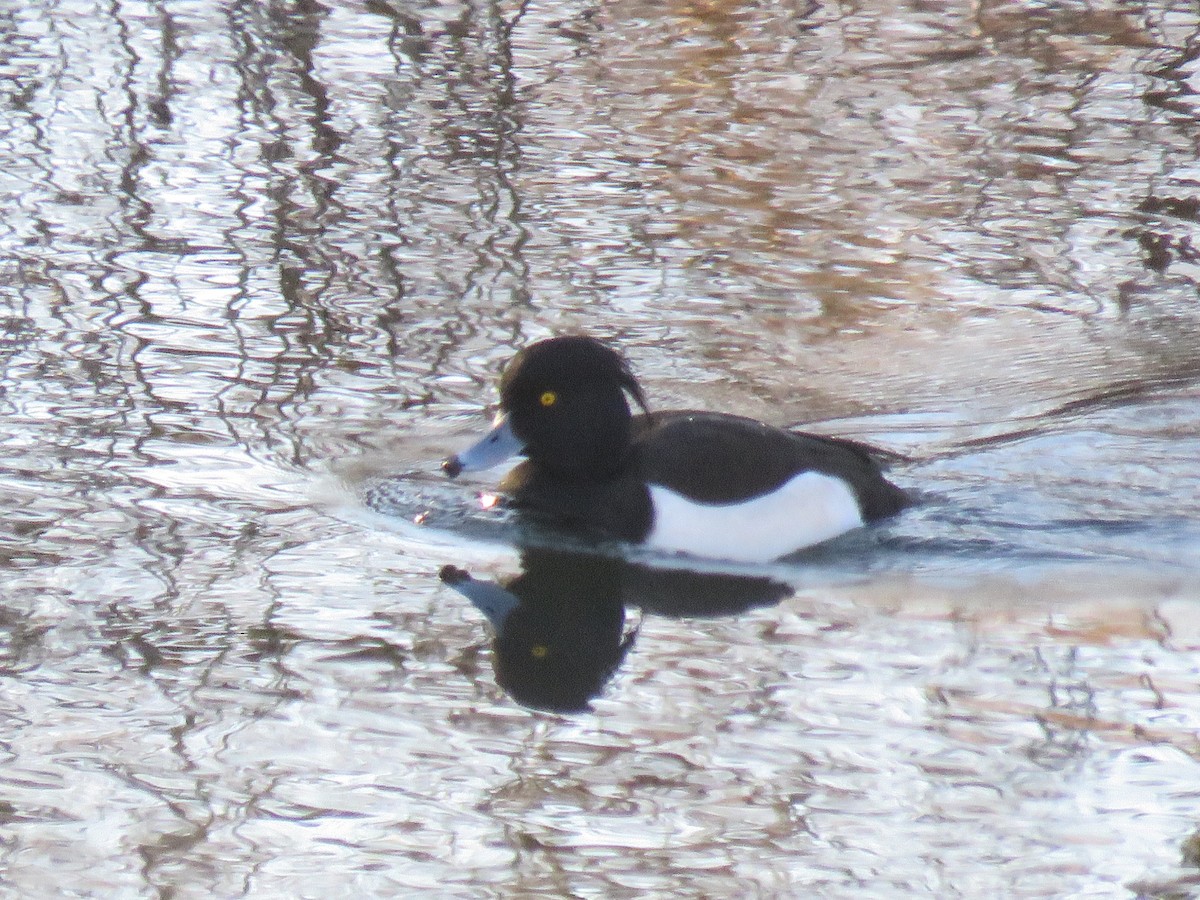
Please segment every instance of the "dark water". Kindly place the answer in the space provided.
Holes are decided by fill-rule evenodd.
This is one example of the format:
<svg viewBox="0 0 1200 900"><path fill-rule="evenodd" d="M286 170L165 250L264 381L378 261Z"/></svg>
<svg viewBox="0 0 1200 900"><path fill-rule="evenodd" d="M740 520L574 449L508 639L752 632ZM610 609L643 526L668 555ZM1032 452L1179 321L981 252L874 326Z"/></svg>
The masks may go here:
<svg viewBox="0 0 1200 900"><path fill-rule="evenodd" d="M1200 808L1200 192L1200 14L1191 0L942 3L636 2L423 3L67 2L8 3L0 11L0 412L0 759L0 894L31 897L624 896L1189 896L1200 877L1190 842ZM783 564L711 578L614 561L517 554L511 525L475 505L491 478L447 485L436 463L484 424L496 374L517 346L569 329L586 329L622 345L656 405L719 408L871 441L899 455L892 474L927 502L887 527ZM587 713L539 714L488 625L446 565L526 593L536 613L500 630L530 660L595 661ZM582 618L548 600L563 586Z"/></svg>

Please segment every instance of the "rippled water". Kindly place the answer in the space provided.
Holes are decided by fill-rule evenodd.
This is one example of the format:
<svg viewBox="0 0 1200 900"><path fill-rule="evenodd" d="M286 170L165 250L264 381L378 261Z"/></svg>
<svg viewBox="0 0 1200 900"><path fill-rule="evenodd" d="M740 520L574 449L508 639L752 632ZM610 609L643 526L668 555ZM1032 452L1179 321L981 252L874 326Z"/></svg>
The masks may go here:
<svg viewBox="0 0 1200 900"><path fill-rule="evenodd" d="M11 896L530 896L1185 896L1198 890L1200 564L1200 16L1192 0L1008 0L978 3L614 2L59 2L0 9L1 338L0 885ZM436 463L484 423L496 373L517 346L565 329L588 329L623 346L655 405L721 408L868 440L899 455L892 474L926 502L887 527L777 566L720 577L513 550L511 526L475 505L494 480L444 484ZM539 662L583 635L557 679L599 660L586 713L546 714L503 655L505 639ZM492 627L451 575L456 571L535 606L531 632ZM734 576L779 587L738 602Z"/></svg>

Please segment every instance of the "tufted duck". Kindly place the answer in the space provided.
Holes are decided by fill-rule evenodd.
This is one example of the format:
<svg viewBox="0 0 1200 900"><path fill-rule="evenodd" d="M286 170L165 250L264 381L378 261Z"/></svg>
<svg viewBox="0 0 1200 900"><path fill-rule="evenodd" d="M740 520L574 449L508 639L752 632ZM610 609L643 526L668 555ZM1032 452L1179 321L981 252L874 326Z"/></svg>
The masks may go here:
<svg viewBox="0 0 1200 900"><path fill-rule="evenodd" d="M691 411L650 412L638 384L625 361L614 350L587 336L563 336L540 341L519 351L504 370L500 383L501 411L488 434L470 449L446 460L442 468L451 478L463 471L489 468L518 453L527 458L506 476L499 487L515 508L556 524L665 551L744 562L767 562L894 514L910 504L904 492L885 479L866 446L850 441L787 431L736 415ZM644 414L632 415L627 395L640 406Z"/></svg>

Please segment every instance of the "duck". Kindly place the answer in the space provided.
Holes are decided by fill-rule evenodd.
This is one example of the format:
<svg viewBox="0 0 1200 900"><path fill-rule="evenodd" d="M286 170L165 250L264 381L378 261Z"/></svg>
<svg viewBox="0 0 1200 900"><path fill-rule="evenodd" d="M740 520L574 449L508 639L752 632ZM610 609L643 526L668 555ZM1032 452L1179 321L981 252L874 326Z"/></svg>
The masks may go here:
<svg viewBox="0 0 1200 900"><path fill-rule="evenodd" d="M542 339L519 350L504 367L499 383L500 407L490 430L469 448L443 460L442 469L448 477L492 468L514 457L525 457L500 480L497 493L519 514L573 533L636 545L654 552L747 563L772 562L895 515L912 504L908 494L885 477L874 448L855 441L789 430L731 413L690 410L652 411L627 360L608 344L583 333Z"/></svg>

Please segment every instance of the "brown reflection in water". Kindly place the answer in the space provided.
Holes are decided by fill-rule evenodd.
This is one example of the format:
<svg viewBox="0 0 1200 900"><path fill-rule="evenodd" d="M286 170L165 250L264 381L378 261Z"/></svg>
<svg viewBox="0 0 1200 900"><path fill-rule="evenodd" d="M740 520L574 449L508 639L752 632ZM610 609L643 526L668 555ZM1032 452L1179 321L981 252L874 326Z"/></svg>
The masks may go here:
<svg viewBox="0 0 1200 900"><path fill-rule="evenodd" d="M1196 356L1180 341L1172 360L1144 356L1148 335L1164 326L1162 315L1194 319L1195 281L1183 267L1167 286L1143 262L1147 237L1135 234L1146 192L1159 189L1165 171L1194 159L1194 117L1163 120L1144 100L1162 76L1159 46L1178 46L1185 37L1178 21L1079 6L1027 15L992 5L978 11L916 8L899 17L870 7L847 19L799 5L717 4L650 5L630 2L608 8L589 50L594 67L590 92L573 98L547 86L547 97L607 119L621 136L621 152L562 141L562 152L617 190L633 188L652 211L639 237L681 283L667 294L672 337L691 352L710 356L768 404L754 411L804 421L848 410L901 409L906 401L958 408L975 403L981 416L1002 416L1037 393L1102 391L1113 376L1175 377L1196 370ZM929 359L936 359L936 388L927 381ZM735 318L709 314L714 309L743 311ZM730 402L714 385L711 403Z"/></svg>
<svg viewBox="0 0 1200 900"><path fill-rule="evenodd" d="M314 510L311 487L324 463L388 441L389 460L435 460L481 406L510 347L551 331L584 326L621 339L657 396L749 412L778 422L887 410L968 460L942 480L975 500L998 484L1058 490L1066 513L1113 513L1113 485L1086 475L1096 463L1126 486L1127 543L1148 542L1195 472L1196 271L1196 9L1172 2L926 4L460 2L8 4L0 44L0 186L7 211L0 223L0 507L3 758L0 853L6 885L23 894L311 894L511 891L675 894L701 883L718 895L1024 890L1034 896L1110 889L1174 861L1195 814L1195 587L1176 581L1105 584L1120 609L1047 614L1020 606L1080 601L1060 584L970 594L1010 620L990 627L918 584L892 584L904 603L820 591L734 622L653 621L593 718L570 724L528 715L489 687L480 623L438 591L421 544ZM969 443L1011 423L1016 408L1028 433L1057 438L1022 454ZM1181 395L1167 407L1152 402L1172 377Z"/></svg>

